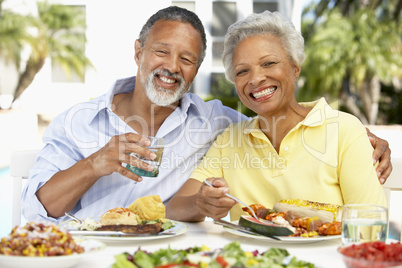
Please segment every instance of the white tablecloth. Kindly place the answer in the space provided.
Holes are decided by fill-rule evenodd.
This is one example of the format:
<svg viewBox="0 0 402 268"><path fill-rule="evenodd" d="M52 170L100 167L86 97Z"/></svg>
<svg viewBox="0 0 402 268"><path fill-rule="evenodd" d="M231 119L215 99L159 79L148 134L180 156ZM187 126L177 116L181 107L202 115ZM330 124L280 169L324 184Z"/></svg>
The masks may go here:
<svg viewBox="0 0 402 268"><path fill-rule="evenodd" d="M110 268L114 261L114 255L126 252L133 253L140 247L144 250L154 251L163 248L167 248L170 244L170 248L183 249L194 246L200 246L205 245L212 249L220 248L229 243L236 241L240 241L242 248L249 251L257 250L263 252L272 247L278 247L287 249L291 255L295 256L300 259L314 263L316 266L324 268L341 268L345 266L337 250L341 243L341 239L330 240L311 243L288 243L256 239L236 235L228 232L221 226L213 224L213 222L206 221L199 223L185 223L188 227L188 231L184 234L178 236L161 239L140 241L130 241L120 242L110 241L106 242L106 248L99 252L90 253L85 256L79 264L74 267L79 268L95 267L100 268Z"/></svg>

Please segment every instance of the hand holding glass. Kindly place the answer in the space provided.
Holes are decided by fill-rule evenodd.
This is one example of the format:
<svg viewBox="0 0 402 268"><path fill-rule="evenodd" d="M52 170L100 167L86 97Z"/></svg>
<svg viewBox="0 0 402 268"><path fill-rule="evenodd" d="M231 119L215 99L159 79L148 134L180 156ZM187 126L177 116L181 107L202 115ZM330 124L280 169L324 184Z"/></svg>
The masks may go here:
<svg viewBox="0 0 402 268"><path fill-rule="evenodd" d="M164 143L164 139L155 137L146 136L151 142L150 146L146 147L148 149L152 151L156 154L156 159L152 160L147 159L142 156L132 153L130 155L137 158L138 159L151 165L155 168L151 171L147 171L128 164L126 166L127 170L128 169L137 175L141 176L152 177L157 177L159 173L159 167L161 163L163 153Z"/></svg>
<svg viewBox="0 0 402 268"><path fill-rule="evenodd" d="M388 216L388 209L384 207L375 205L365 204L349 204L343 206L342 219L342 243L345 245L356 244L373 241L381 241L385 242L387 234Z"/></svg>

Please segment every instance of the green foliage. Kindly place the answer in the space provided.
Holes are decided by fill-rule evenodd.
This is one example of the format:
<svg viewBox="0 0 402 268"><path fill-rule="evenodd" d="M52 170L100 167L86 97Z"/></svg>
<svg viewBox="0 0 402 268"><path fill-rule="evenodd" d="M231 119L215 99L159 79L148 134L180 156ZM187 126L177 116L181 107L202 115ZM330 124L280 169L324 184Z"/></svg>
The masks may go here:
<svg viewBox="0 0 402 268"><path fill-rule="evenodd" d="M254 112L241 103L236 92L235 87L231 82L227 81L223 74L218 76L217 75L215 83L212 83L210 94L207 98L204 98L205 101L207 101L215 99L219 99L223 104L223 105L227 106L244 114L247 116L252 117L256 115Z"/></svg>
<svg viewBox="0 0 402 268"><path fill-rule="evenodd" d="M238 111L247 116L252 117L257 115L251 110L241 103L241 102L238 97L218 97L210 96L206 98L204 98L204 101L209 101L215 99L217 99L221 101L223 105L224 105Z"/></svg>
<svg viewBox="0 0 402 268"><path fill-rule="evenodd" d="M75 6L57 5L51 5L45 2L38 2L38 12L40 21L42 25L42 29L45 33L48 45L48 52L53 61L57 62L70 76L73 70L82 79L84 79L85 72L85 68L89 66L93 67L90 61L85 55L85 45L86 41L85 28L85 10L82 10Z"/></svg>
<svg viewBox="0 0 402 268"><path fill-rule="evenodd" d="M375 86L374 82L378 80L378 86L391 85L392 79L402 79L402 70L401 66L402 58L402 29L399 25L394 11L399 10L396 1L377 1L376 6L369 0L367 6L360 7L356 1L327 1L322 0L315 6L309 6L303 14L310 14L315 10L315 17L302 20L302 29L306 44L306 60L302 67L301 79L305 83L297 92L297 100L307 100L316 99L321 96L327 97L329 101L333 101L343 96L352 96L357 97L358 106L368 119L371 107L363 105L362 99L376 103Z"/></svg>
<svg viewBox="0 0 402 268"><path fill-rule="evenodd" d="M389 85L382 85L382 96L380 102L379 108L380 112L379 120L379 124L402 124L402 90L397 90L393 87Z"/></svg>
<svg viewBox="0 0 402 268"><path fill-rule="evenodd" d="M73 72L83 79L85 74L85 69L93 66L89 59L85 56L85 45L86 41L85 28L85 12L77 6L50 4L46 2L37 2L38 16L24 16L9 10L3 10L2 7L4 0L0 0L0 56L9 62L14 64L19 72L19 80L15 89L14 96L14 100L18 98L21 94L32 82L37 73L42 69L46 58L50 57L53 62L57 62L69 75ZM23 50L29 51L28 60L22 60L21 54Z"/></svg>
<svg viewBox="0 0 402 268"><path fill-rule="evenodd" d="M347 77L353 81L357 87L363 82L366 74L372 75L375 74L385 83L390 83L393 76L397 75L402 76L402 70L398 66L402 60L401 54L395 52L402 52L395 45L401 42L400 37L393 31L396 29L395 22L386 25L377 22L373 16L366 11L363 10L351 18L345 18L338 12L334 12L330 14L327 21L319 26L316 33L308 43L306 50L306 61L303 66L302 75L306 77L306 84L308 84L314 93L330 93L333 97L338 97L340 91L343 90L343 80Z"/></svg>
<svg viewBox="0 0 402 268"><path fill-rule="evenodd" d="M18 69L21 58L21 52L23 48L23 43L20 41L22 40L26 42L29 40L29 35L27 31L28 22L27 18L21 15L5 10L0 10L0 56L4 58L8 62L15 62Z"/></svg>
<svg viewBox="0 0 402 268"><path fill-rule="evenodd" d="M212 81L213 79L210 91L211 96L220 97L237 97L237 93L234 85L225 78L224 74L216 74L212 76Z"/></svg>

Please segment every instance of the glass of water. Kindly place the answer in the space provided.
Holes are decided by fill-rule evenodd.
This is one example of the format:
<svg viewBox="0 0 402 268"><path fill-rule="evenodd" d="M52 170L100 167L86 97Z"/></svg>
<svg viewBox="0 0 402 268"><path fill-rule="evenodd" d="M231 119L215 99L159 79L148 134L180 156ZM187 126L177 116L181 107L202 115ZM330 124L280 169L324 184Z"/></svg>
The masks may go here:
<svg viewBox="0 0 402 268"><path fill-rule="evenodd" d="M137 158L142 161L154 166L154 169L151 171L147 171L128 164L126 166L127 169L140 176L153 177L157 177L159 173L159 169L161 162L163 153L164 145L164 139L158 137L144 136L147 137L151 142L150 146L146 147L147 148L152 151L156 154L156 158L154 160L150 160L143 157L134 153L131 153L130 155Z"/></svg>
<svg viewBox="0 0 402 268"><path fill-rule="evenodd" d="M348 204L343 206L342 219L342 241L343 245L357 244L366 242L377 241L385 241L387 237L388 223L388 209L382 206L367 204Z"/></svg>

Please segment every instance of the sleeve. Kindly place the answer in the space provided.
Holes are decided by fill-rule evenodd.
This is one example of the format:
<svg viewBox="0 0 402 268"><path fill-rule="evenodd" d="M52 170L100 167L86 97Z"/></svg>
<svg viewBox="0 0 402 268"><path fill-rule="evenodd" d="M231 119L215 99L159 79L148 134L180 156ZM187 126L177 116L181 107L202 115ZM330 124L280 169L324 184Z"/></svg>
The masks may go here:
<svg viewBox="0 0 402 268"><path fill-rule="evenodd" d="M223 177L222 164L222 154L220 145L224 137L228 132L228 128L222 133L220 134L204 156L201 162L198 166L192 173L190 177L199 181L202 182L207 178L216 177Z"/></svg>
<svg viewBox="0 0 402 268"><path fill-rule="evenodd" d="M55 173L70 167L80 159L78 149L67 136L63 122L64 122L64 115L59 115L50 124L43 135L42 139L45 145L39 153L35 163L30 172L29 178L24 187L21 198L22 213L27 221L48 221L57 222L58 219L49 217L47 216L47 212L42 204L37 198L36 193Z"/></svg>
<svg viewBox="0 0 402 268"><path fill-rule="evenodd" d="M357 118L353 117L352 122L343 127L344 130L343 137L344 142L340 143L339 176L339 180L344 202L345 204L350 203L363 203L387 206L384 190L377 177L375 167L373 164L372 156L373 150L364 127Z"/></svg>

